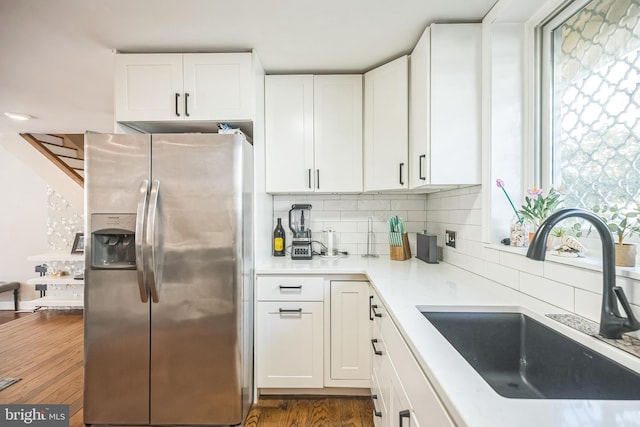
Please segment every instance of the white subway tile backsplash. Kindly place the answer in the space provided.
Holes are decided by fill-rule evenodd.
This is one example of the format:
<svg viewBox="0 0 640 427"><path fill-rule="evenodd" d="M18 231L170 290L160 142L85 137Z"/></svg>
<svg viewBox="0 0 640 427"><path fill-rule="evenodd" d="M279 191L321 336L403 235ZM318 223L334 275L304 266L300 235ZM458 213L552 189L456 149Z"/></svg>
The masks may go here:
<svg viewBox="0 0 640 427"><path fill-rule="evenodd" d="M426 195L422 194L415 195L399 194L386 195L382 194L324 195L315 194L311 195L279 195L273 196L274 203L273 220L274 228L277 216L283 218L283 226L288 230L288 211L294 203L311 203L313 207L311 213L311 228L315 239L323 240L322 230L329 229L336 231L336 245L339 250L346 251L354 255L366 254L366 246L368 226L368 219L372 217L376 253L388 257L389 251L387 232L387 221L391 216L398 215L405 220L406 228L409 233L409 239L412 250L415 254L415 233L423 231L426 227ZM288 231L287 239L290 241L291 235Z"/></svg>
<svg viewBox="0 0 640 427"><path fill-rule="evenodd" d="M582 269L565 265L550 262L544 264L544 277L556 281L560 282L595 293L602 293L602 274L591 270Z"/></svg>
<svg viewBox="0 0 640 427"><path fill-rule="evenodd" d="M506 267L493 262L484 261L483 266L482 275L487 278L517 290L519 290L519 274L518 270Z"/></svg>
<svg viewBox="0 0 640 427"><path fill-rule="evenodd" d="M373 200L360 200L356 203L358 204L357 209L361 211L367 210L372 211L390 211L391 201L389 200L383 200L375 199Z"/></svg>
<svg viewBox="0 0 640 427"><path fill-rule="evenodd" d="M428 233L438 235L438 245L442 246L445 230L453 230L457 232L458 244L456 250L444 246L443 251L445 261L484 276L490 279L541 300L595 321L599 322L602 286L602 276L600 272L551 262L540 262L527 259L523 253L511 253L484 247L482 240L482 186L471 186L428 194L426 202L426 222ZM617 284L623 287L634 311L640 313L640 280L617 276Z"/></svg>
<svg viewBox="0 0 640 427"><path fill-rule="evenodd" d="M390 200L390 210L394 211L401 210L419 210L424 211L426 208L426 199L419 199L415 200Z"/></svg>
<svg viewBox="0 0 640 427"><path fill-rule="evenodd" d="M534 275L523 272L520 272L520 291L524 293L539 299L566 310L573 312L575 307L574 288L570 286Z"/></svg>
<svg viewBox="0 0 640 427"><path fill-rule="evenodd" d="M582 290L583 289L575 289L575 313L580 316L584 317L598 323L600 322L600 312L602 296L598 294Z"/></svg>
<svg viewBox="0 0 640 427"><path fill-rule="evenodd" d="M519 254L508 253L506 252L500 252L500 264L512 268L531 274L542 277L544 268L543 269L544 263L543 262L531 260Z"/></svg>
<svg viewBox="0 0 640 427"><path fill-rule="evenodd" d="M427 212L425 211L407 211L406 220L409 221L415 221L426 222L427 220Z"/></svg>
<svg viewBox="0 0 640 427"><path fill-rule="evenodd" d="M358 206L358 200L324 200L324 206L326 210L357 210Z"/></svg>

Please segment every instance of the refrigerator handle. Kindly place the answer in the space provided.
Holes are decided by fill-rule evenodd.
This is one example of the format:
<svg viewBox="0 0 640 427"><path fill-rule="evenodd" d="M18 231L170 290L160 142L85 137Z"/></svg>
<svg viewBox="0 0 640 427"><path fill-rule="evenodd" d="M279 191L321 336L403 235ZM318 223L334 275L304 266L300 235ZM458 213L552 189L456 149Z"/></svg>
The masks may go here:
<svg viewBox="0 0 640 427"><path fill-rule="evenodd" d="M148 301L148 291L145 284L144 247L144 221L147 214L149 185L149 181L146 179L142 181L140 188L140 198L137 209L136 217L135 240L135 249L136 263L137 277L141 301L145 303Z"/></svg>
<svg viewBox="0 0 640 427"><path fill-rule="evenodd" d="M159 296L157 280L158 278L157 269L157 258L155 237L158 203L159 190L160 180L153 180L149 196L149 201L148 218L146 226L146 243L150 251L148 255L149 264L147 273L149 278L148 283L153 303L159 303Z"/></svg>

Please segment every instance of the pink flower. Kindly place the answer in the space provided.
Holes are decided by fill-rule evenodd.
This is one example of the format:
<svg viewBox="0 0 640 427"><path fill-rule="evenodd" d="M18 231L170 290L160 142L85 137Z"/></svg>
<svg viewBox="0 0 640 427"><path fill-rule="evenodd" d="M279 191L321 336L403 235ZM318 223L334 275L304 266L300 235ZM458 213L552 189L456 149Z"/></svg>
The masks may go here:
<svg viewBox="0 0 640 427"><path fill-rule="evenodd" d="M541 188L535 187L533 187L529 189L528 188L527 193L530 195L528 196L534 197L539 195L542 194L543 190Z"/></svg>
<svg viewBox="0 0 640 427"><path fill-rule="evenodd" d="M497 187L499 188L503 188L504 186L504 181L500 179L497 179L496 182Z"/></svg>

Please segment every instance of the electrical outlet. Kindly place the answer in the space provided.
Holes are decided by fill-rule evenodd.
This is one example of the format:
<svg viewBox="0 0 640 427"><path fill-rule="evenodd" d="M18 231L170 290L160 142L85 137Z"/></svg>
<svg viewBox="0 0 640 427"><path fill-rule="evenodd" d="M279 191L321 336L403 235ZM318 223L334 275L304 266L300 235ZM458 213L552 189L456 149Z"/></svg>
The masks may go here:
<svg viewBox="0 0 640 427"><path fill-rule="evenodd" d="M445 233L445 245L454 248L456 247L456 231L446 230Z"/></svg>

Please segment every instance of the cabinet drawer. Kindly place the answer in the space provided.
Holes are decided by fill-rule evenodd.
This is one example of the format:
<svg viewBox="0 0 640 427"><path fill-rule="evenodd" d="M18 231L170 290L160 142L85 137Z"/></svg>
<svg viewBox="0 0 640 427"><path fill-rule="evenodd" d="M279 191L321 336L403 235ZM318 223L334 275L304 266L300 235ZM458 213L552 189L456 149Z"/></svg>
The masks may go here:
<svg viewBox="0 0 640 427"><path fill-rule="evenodd" d="M258 301L324 301L324 296L323 277L301 276L258 276L256 293Z"/></svg>

